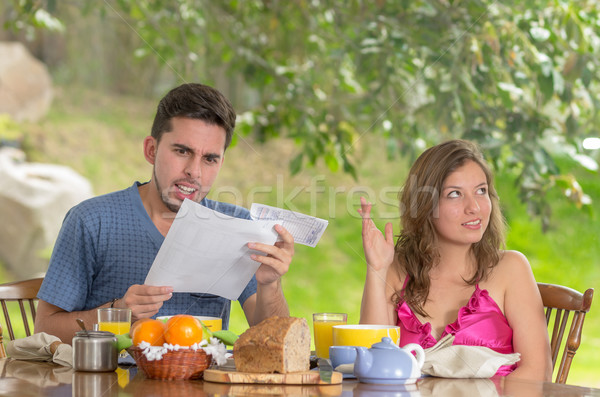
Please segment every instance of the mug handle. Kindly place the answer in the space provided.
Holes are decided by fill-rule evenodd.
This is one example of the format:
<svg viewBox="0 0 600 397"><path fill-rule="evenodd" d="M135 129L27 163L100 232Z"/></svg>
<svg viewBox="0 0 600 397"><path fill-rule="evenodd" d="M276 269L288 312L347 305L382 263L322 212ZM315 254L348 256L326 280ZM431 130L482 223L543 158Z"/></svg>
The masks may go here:
<svg viewBox="0 0 600 397"><path fill-rule="evenodd" d="M406 345L402 348L402 349L407 351L416 353L416 359L418 364L418 368L421 370L424 364L425 353L422 347L419 345L415 343L411 343Z"/></svg>

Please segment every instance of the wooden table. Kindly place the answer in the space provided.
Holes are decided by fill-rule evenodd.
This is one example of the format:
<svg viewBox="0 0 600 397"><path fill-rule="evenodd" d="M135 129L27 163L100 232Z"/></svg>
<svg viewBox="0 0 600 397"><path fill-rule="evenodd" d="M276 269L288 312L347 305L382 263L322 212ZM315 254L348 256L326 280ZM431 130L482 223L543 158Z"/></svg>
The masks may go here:
<svg viewBox="0 0 600 397"><path fill-rule="evenodd" d="M317 386L243 385L233 385L196 381L163 381L146 379L142 373L137 371L137 367L119 367L116 372L104 373L94 373L78 372L51 363L31 362L8 359L0 359L0 395L39 396L101 396L105 397L124 396L186 396L247 395L312 395L335 396L369 396L380 397L395 396L410 397L445 396L513 396L517 397L568 396L600 396L600 389L596 389L542 382L515 380L508 378L476 379L459 379L425 378L410 387L362 384L353 379L347 379L340 385Z"/></svg>

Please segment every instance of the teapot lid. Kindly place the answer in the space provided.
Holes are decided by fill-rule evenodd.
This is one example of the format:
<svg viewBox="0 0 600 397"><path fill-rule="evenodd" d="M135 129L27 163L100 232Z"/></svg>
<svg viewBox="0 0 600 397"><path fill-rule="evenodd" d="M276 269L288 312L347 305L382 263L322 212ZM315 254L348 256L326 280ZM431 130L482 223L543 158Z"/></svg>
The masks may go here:
<svg viewBox="0 0 600 397"><path fill-rule="evenodd" d="M400 350L399 346L398 346L394 343L390 337L383 337L381 341L372 345L372 348L381 349L387 349Z"/></svg>

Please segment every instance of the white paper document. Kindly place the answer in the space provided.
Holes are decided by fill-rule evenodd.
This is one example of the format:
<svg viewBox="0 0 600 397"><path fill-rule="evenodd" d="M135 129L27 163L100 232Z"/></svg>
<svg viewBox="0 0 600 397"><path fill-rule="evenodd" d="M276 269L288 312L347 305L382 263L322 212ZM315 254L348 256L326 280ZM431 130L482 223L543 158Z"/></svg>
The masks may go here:
<svg viewBox="0 0 600 397"><path fill-rule="evenodd" d="M295 243L306 245L311 247L315 247L322 236L328 225L328 221L318 218L296 212L260 204L252 203L250 211L252 219L257 220L268 220L279 221L285 229L293 235Z"/></svg>
<svg viewBox="0 0 600 397"><path fill-rule="evenodd" d="M185 199L161 247L145 280L145 284L159 286L172 286L175 292L199 292L217 295L236 301L261 264L249 258L251 253L263 254L248 248L247 243L256 242L272 245L277 241L278 235L273 226L281 221L263 221L259 222L231 217L212 210L192 201Z"/></svg>

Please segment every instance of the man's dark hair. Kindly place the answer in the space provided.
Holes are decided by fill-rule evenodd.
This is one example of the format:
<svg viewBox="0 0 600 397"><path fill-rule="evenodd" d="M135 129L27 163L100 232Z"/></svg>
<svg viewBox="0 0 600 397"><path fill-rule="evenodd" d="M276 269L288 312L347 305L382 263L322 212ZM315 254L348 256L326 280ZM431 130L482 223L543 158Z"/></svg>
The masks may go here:
<svg viewBox="0 0 600 397"><path fill-rule="evenodd" d="M231 142L236 119L236 113L228 99L219 91L209 86L197 83L187 83L179 86L168 92L161 100L158 105L151 131L151 134L159 143L163 133L170 132L172 128L171 119L175 117L181 117L201 120L211 125L216 125L222 127L226 133L225 150Z"/></svg>

